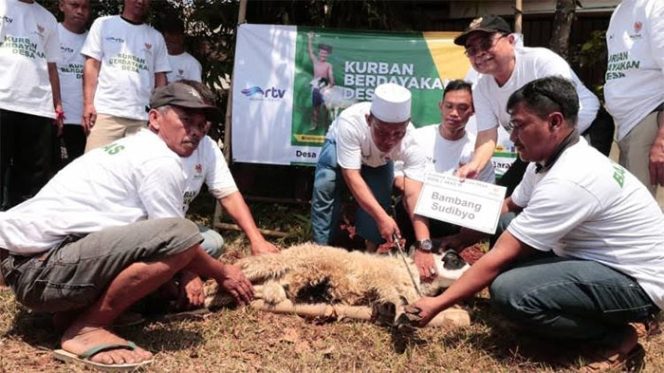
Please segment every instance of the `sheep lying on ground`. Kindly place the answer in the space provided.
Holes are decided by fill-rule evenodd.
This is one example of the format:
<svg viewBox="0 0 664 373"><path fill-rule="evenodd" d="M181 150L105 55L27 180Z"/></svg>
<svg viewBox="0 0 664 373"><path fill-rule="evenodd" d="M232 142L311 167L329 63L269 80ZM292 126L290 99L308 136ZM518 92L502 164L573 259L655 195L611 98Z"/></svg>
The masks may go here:
<svg viewBox="0 0 664 373"><path fill-rule="evenodd" d="M270 304L277 304L287 299L295 303L320 303L341 304L354 306L361 305L391 304L395 306L396 316L401 315L404 306L413 302L419 297L402 258L397 256L370 254L357 251L350 252L343 249L307 243L295 246L276 254L246 257L236 263L255 287L256 297ZM420 283L418 271L412 260L407 259L416 283L423 295L436 295L446 288L469 267L455 252L451 251L444 254L434 254L437 271L437 276L432 283Z"/></svg>

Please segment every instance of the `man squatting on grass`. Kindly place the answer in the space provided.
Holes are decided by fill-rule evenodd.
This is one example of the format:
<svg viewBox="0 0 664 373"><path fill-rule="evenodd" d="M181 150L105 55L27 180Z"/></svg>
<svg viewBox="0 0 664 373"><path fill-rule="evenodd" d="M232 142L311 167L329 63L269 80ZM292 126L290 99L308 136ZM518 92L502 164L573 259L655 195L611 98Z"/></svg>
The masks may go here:
<svg viewBox="0 0 664 373"><path fill-rule="evenodd" d="M107 330L113 320L130 306L169 281L178 272L187 271L206 278L213 278L241 304L250 302L254 294L251 284L235 266L225 265L209 256L200 246L202 238L195 224L184 219L183 201L186 179L181 157L192 156L208 129L208 117L216 112L216 108L205 100L206 93L186 84L176 82L155 90L150 101L148 129L142 129L136 134L90 152L71 163L53 178L35 197L0 215L0 270L19 301L28 308L41 312L55 312L56 320L70 320L61 338L62 349L79 356L100 347L99 353L90 352L89 361L110 365L121 364L139 364L150 360L153 355Z"/></svg>
<svg viewBox="0 0 664 373"><path fill-rule="evenodd" d="M411 92L407 89L392 82L377 86L371 102L357 103L344 110L332 124L327 134L316 166L311 207L311 217L313 240L316 244L329 245L336 238L341 211L343 191L348 188L359 205L355 219L358 235L366 240L368 251L375 251L377 245L386 242L392 243L394 235L401 236L396 222L387 211L391 202L391 195L394 176L393 161L403 161L405 199L409 208L408 215L412 224L417 246L414 259L422 280L429 281L433 279L435 267L430 251L424 251L420 244L430 242L427 219L414 214L414 208L422 186L426 161L424 154L413 136L414 127L411 123Z"/></svg>
<svg viewBox="0 0 664 373"><path fill-rule="evenodd" d="M419 299L409 311L421 316L420 325L425 325L438 313L490 285L491 303L504 316L531 331L549 337L598 344L609 357L617 353L623 361L640 347L635 329L627 323L646 321L664 306L664 217L647 188L630 173L601 154L580 137L576 126L579 104L574 84L560 77L549 77L532 81L513 93L507 103L512 128L511 137L522 160L530 163L523 179L511 196L504 201L503 210L518 213L498 239L492 250L475 263L467 272L439 297Z"/></svg>

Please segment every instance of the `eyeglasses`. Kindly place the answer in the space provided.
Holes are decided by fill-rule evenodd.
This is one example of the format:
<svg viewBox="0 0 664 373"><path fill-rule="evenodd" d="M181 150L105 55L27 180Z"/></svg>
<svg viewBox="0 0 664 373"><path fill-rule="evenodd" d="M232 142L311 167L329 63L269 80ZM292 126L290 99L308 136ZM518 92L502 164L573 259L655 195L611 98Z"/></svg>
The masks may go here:
<svg viewBox="0 0 664 373"><path fill-rule="evenodd" d="M493 36L491 37L480 39L480 40L477 46L466 48L464 52L467 57L474 57L482 52L485 52L493 48L497 44L499 40L507 36L508 35L501 34L499 37L495 38Z"/></svg>

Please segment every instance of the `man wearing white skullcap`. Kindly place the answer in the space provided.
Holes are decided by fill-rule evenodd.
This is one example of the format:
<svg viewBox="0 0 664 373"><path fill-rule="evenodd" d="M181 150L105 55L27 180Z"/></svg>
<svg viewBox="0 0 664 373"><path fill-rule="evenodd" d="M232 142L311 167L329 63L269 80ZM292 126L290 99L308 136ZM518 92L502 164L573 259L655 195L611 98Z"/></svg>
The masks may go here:
<svg viewBox="0 0 664 373"><path fill-rule="evenodd" d="M434 266L433 258L428 251L431 247L426 219L413 213L422 184L426 162L424 154L412 136L413 126L410 122L411 112L411 92L398 84L387 83L376 87L372 102L358 103L344 110L331 126L320 154L316 168L311 212L312 216L313 240L319 244L329 244L334 240L341 211L342 193L346 185L359 205L356 218L357 233L367 241L367 247L371 250L384 241L392 242L394 235L401 236L397 224L387 211L390 206L393 176L393 160L400 160L404 162L405 185L404 194L415 233L417 251L414 257L423 281L432 277L431 270Z"/></svg>

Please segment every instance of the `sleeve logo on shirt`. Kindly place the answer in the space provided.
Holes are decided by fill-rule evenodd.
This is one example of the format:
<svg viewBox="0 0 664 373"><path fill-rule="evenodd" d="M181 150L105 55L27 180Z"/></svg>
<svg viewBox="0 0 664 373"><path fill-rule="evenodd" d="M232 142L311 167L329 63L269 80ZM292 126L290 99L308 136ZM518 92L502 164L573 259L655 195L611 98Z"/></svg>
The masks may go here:
<svg viewBox="0 0 664 373"><path fill-rule="evenodd" d="M613 179L617 182L620 187L623 188L625 175L625 169L617 164L613 164L614 171L613 175Z"/></svg>
<svg viewBox="0 0 664 373"><path fill-rule="evenodd" d="M106 146L102 149L110 155L114 155L123 150L125 147L122 145L114 143L111 144Z"/></svg>

